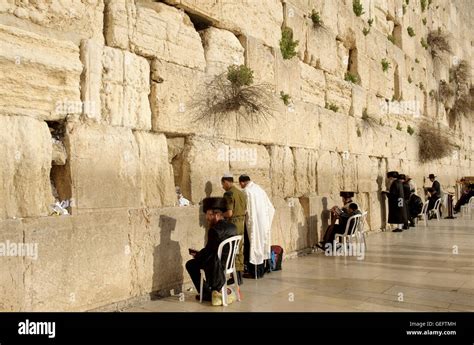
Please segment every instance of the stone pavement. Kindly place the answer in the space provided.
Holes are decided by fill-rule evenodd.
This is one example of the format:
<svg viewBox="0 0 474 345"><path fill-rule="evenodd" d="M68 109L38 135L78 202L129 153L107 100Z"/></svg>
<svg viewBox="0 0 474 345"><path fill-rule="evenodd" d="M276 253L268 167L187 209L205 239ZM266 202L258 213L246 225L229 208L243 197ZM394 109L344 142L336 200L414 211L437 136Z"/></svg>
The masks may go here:
<svg viewBox="0 0 474 345"><path fill-rule="evenodd" d="M359 260L355 257L326 257L322 251L309 255L288 260L283 263L283 270L267 274L263 279L257 280L245 279L242 289L243 300L226 307L212 307L209 302L201 304L194 298L196 292L185 292L184 301L174 296L144 303L124 311L131 312L226 312L305 311L309 312L340 311L474 311L474 220L459 217L454 220L431 220L426 228L422 224L401 233L383 232L370 234L367 240L367 250L363 260Z"/></svg>

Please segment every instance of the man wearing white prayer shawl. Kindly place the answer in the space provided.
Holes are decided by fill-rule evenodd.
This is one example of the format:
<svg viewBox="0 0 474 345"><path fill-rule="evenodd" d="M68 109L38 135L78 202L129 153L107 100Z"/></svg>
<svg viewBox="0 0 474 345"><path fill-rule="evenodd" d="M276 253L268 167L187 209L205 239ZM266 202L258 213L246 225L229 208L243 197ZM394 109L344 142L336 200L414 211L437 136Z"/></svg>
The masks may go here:
<svg viewBox="0 0 474 345"><path fill-rule="evenodd" d="M271 258L271 228L275 210L265 191L258 185L250 180L250 177L242 174L239 178L239 183L247 197L247 210L246 225L250 242L249 255L249 262L255 266L263 264L264 261Z"/></svg>

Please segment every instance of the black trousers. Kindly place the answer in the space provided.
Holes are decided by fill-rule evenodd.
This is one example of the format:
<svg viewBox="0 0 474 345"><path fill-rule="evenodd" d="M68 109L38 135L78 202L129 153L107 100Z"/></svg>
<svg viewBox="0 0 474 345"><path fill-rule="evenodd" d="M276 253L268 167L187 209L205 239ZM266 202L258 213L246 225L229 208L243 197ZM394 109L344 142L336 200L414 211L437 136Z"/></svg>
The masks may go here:
<svg viewBox="0 0 474 345"><path fill-rule="evenodd" d="M192 259L186 262L186 269L192 280L195 287L198 292L200 291L200 272L201 266L199 261L195 259ZM203 300L210 301L212 297L212 292L210 287L207 283L205 279L203 285Z"/></svg>

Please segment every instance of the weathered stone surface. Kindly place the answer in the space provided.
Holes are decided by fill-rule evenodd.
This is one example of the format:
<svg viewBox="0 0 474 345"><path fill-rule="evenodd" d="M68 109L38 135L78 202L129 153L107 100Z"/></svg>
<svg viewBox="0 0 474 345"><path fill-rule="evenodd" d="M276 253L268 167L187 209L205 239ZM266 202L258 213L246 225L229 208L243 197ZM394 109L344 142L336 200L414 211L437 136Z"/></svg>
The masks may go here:
<svg viewBox="0 0 474 345"><path fill-rule="evenodd" d="M85 311L104 304L129 298L130 267L129 240L127 234L127 227L122 225L128 223L128 216L126 212L114 212L108 211L92 215L76 216L58 216L46 217L24 221L25 235L25 243L38 243L38 260L30 260L25 273L25 290L24 309L30 311L67 311L78 310Z"/></svg>
<svg viewBox="0 0 474 345"><path fill-rule="evenodd" d="M336 34L328 29L324 29L314 30L314 29L309 32L307 42L307 49L305 58L305 62L309 62L310 65L329 73L335 73L337 69L339 61L338 60L337 53Z"/></svg>
<svg viewBox="0 0 474 345"><path fill-rule="evenodd" d="M326 79L326 102L336 105L339 109L338 108L338 112L348 115L351 106L352 84L339 78L335 77L329 73L325 73Z"/></svg>
<svg viewBox="0 0 474 345"><path fill-rule="evenodd" d="M284 198L294 195L295 191L295 173L294 175L295 164L294 157L291 148L287 146L271 146L269 151L270 153L270 175L272 186L272 196Z"/></svg>
<svg viewBox="0 0 474 345"><path fill-rule="evenodd" d="M203 138L196 137L187 141L183 154L182 180L178 181L182 191L183 195L188 196L193 203L198 203L207 196L222 196L224 192L221 186L221 177L226 173L230 172L230 168L229 161L225 158L225 153L229 146L222 142L214 141L210 141ZM238 176L233 177L238 179Z"/></svg>
<svg viewBox="0 0 474 345"><path fill-rule="evenodd" d="M103 45L91 40L83 40L81 43L81 61L83 65L83 75L81 79L81 99L84 105L83 109L83 113L85 117L97 122L101 121L101 102L102 80L102 74L103 66L102 61L103 49L104 51Z"/></svg>
<svg viewBox="0 0 474 345"><path fill-rule="evenodd" d="M82 105L80 101L80 87L79 83L82 67L79 58L79 48L70 42L60 41L12 27L0 24L0 40L2 47L0 51L0 95L0 114L28 116L48 120L63 119L69 114L77 114L82 112Z"/></svg>
<svg viewBox="0 0 474 345"><path fill-rule="evenodd" d="M106 7L106 19L108 23L105 30L107 45L128 50L148 58L157 58L184 66L204 70L206 64L201 40L188 16L183 12L175 8L162 3L142 2L135 4L128 0L110 1Z"/></svg>
<svg viewBox="0 0 474 345"><path fill-rule="evenodd" d="M325 101L326 79L323 71L312 67L304 63L300 62L301 80L301 91L300 96L302 101L306 102L323 107L325 106Z"/></svg>
<svg viewBox="0 0 474 345"><path fill-rule="evenodd" d="M342 162L342 158L339 153L333 152L323 151L319 156L317 164L317 189L318 195L327 194L336 194L343 190Z"/></svg>
<svg viewBox="0 0 474 345"><path fill-rule="evenodd" d="M149 208L168 206L174 206L176 198L173 174L171 165L168 162L168 148L166 138L163 134L159 134L137 131L134 134L138 145L140 162L142 205Z"/></svg>
<svg viewBox="0 0 474 345"><path fill-rule="evenodd" d="M349 149L347 136L348 130L348 125L347 118L345 115L331 111L331 110L320 108L319 111L319 115L321 139L321 149L324 150L339 151L341 152ZM353 131L356 129L350 129Z"/></svg>
<svg viewBox="0 0 474 345"><path fill-rule="evenodd" d="M214 22L217 27L246 35L249 34L261 40L268 46L277 46L281 33L280 29L283 22L283 7L281 2L276 0L265 1L264 3L251 1L233 1L213 2L194 0L166 0L167 3L175 5L198 15L209 18Z"/></svg>
<svg viewBox="0 0 474 345"><path fill-rule="evenodd" d="M274 219L272 225L272 243L278 243L284 248L287 253L290 253L301 249L308 248L311 242L312 242L308 235L307 222L302 206L300 203L298 198L289 198L285 200L281 198L273 198L272 201L276 210Z"/></svg>
<svg viewBox="0 0 474 345"><path fill-rule="evenodd" d="M146 130L151 128L151 116L150 103L148 97L150 93L150 67L147 60L134 54L117 49L105 47L103 53L103 73L102 77L103 87L101 96L102 110L102 115L109 124L113 125Z"/></svg>
<svg viewBox="0 0 474 345"><path fill-rule="evenodd" d="M245 50L246 65L254 71L254 80L256 84L268 84L275 87L276 80L275 49L279 48L274 48L264 45L263 42L251 36L241 37L241 43Z"/></svg>
<svg viewBox="0 0 474 345"><path fill-rule="evenodd" d="M3 160L0 170L0 219L18 217L35 217L47 215L49 211L49 205L53 200L49 176L51 167L52 153L51 135L45 122L22 116L0 116L0 144L0 150Z"/></svg>
<svg viewBox="0 0 474 345"><path fill-rule="evenodd" d="M25 265L31 262L31 258L25 258L26 262L24 263L24 258L21 256L9 256L3 254L0 259L2 266L2 270L0 270L0 294L2 297L0 300L0 312L15 312L23 310L24 298L24 286L23 273L25 269ZM6 251L10 243L15 245L23 243L23 228L20 220L0 220L0 243L5 246Z"/></svg>
<svg viewBox="0 0 474 345"><path fill-rule="evenodd" d="M211 27L200 32L204 48L204 52L206 61L206 74L217 75L226 72L229 65L240 65L244 64L244 49L236 36L232 32Z"/></svg>
<svg viewBox="0 0 474 345"><path fill-rule="evenodd" d="M286 133L286 140L287 144L293 147L302 147L314 149L319 148L322 134L319 125L319 107L314 105L315 104L300 102L296 102L288 106L286 112L286 125L284 129Z"/></svg>
<svg viewBox="0 0 474 345"><path fill-rule="evenodd" d="M315 194L317 191L316 185L317 181L317 170L318 152L314 150L311 150L299 148L294 148L292 151L294 158L295 191L295 196L307 196L311 194Z"/></svg>
<svg viewBox="0 0 474 345"><path fill-rule="evenodd" d="M230 142L227 150L223 148L218 152L222 155L218 159L224 158L228 160L229 162L230 171L237 177L242 174L246 174L250 176L251 180L260 185L269 195L271 192L270 169L270 158L269 153L263 145L246 144L239 142Z"/></svg>
<svg viewBox="0 0 474 345"><path fill-rule="evenodd" d="M140 207L140 163L137 143L130 129L115 127L92 125L69 124L68 132L69 149L72 157L70 162L73 185L72 186L77 208L80 212L97 210L103 208Z"/></svg>
<svg viewBox="0 0 474 345"><path fill-rule="evenodd" d="M38 32L39 34L66 41L71 41L78 45L81 39L93 39L99 42L103 42L103 14L104 4L102 0L90 0L86 2L70 0L62 1L55 1L23 1L19 2L11 1L3 1L0 5L0 19L2 23L20 28L24 30Z"/></svg>

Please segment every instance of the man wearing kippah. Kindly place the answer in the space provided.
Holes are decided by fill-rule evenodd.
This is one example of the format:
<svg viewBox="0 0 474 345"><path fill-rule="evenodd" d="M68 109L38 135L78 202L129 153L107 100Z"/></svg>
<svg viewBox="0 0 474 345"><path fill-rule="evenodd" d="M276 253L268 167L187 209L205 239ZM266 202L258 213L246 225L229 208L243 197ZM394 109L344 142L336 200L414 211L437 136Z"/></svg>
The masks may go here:
<svg viewBox="0 0 474 345"><path fill-rule="evenodd" d="M244 236L245 217L247 208L247 200L245 194L234 186L234 180L232 174L226 174L222 177L221 182L222 186L225 191L224 198L226 201L226 211L223 216L231 223L235 225L237 229L237 235L241 235ZM243 248L243 241L241 241L238 253L236 259L237 278L240 286L243 282L244 261ZM232 277L227 284L233 284L235 277Z"/></svg>
<svg viewBox="0 0 474 345"><path fill-rule="evenodd" d="M203 208L209 228L207 244L202 250L198 251L191 249L189 251L194 258L190 260L186 263L186 268L198 292L200 288L200 269L204 269L206 277L203 289L203 300L208 301L213 300L213 305L221 305L218 303L214 303L213 293L217 295L224 285L225 281L224 267L229 249L227 245L223 250L222 257L220 261L217 254L220 243L225 240L233 236L237 235L236 226L224 220L224 213L227 209L227 204L224 198L211 197L203 199Z"/></svg>

